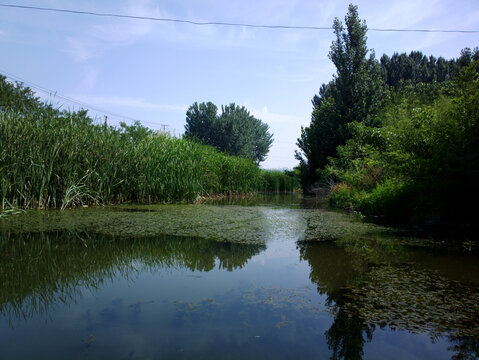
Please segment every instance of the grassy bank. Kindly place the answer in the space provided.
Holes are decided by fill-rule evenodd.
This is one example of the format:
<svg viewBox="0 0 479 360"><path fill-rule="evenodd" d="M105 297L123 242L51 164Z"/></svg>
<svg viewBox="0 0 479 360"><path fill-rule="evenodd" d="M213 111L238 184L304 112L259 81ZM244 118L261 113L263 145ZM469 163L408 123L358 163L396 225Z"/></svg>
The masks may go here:
<svg viewBox="0 0 479 360"><path fill-rule="evenodd" d="M17 208L63 208L80 205L120 203L124 202L153 203L186 201L190 202L200 197L210 197L248 194L259 191L278 192L293 191L298 188L297 178L293 172L269 170L263 170L250 160L221 153L214 148L189 139L174 137L166 133L152 131L137 122L131 125L121 123L118 128L94 120L84 111L61 111L42 101L27 87L9 82L5 77L0 75L0 209Z"/></svg>

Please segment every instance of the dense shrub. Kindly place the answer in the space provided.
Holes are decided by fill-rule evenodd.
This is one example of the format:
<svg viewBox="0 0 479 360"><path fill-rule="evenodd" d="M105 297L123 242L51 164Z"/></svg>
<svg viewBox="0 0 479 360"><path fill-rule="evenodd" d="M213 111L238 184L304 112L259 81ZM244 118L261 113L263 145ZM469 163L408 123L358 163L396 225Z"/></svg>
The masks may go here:
<svg viewBox="0 0 479 360"><path fill-rule="evenodd" d="M357 123L350 123L349 128L353 137L337 149L337 157L328 159L330 164L322 174L347 185L332 190L331 202L339 206L347 204L365 213L412 220L461 223L474 223L473 214L467 209L478 201L477 185L479 181L479 62L477 61L462 70L459 76L445 86L441 92L422 99L425 91L421 91L421 102L411 91L396 94L395 101L379 115L380 127L371 127Z"/></svg>

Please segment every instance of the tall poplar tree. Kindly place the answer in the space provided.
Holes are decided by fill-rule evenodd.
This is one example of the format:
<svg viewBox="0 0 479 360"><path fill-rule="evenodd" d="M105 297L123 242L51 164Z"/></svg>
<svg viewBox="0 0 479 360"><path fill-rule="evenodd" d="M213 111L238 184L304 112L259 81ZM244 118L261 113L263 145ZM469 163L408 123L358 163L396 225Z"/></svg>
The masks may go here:
<svg viewBox="0 0 479 360"><path fill-rule="evenodd" d="M329 57L336 67L336 73L330 83L321 87L319 95L315 95L312 101L313 109L310 127L301 128L301 134L297 144L301 151L296 153L296 158L300 160L303 187L310 185L319 178L319 172L328 164L328 157L336 156L336 146L344 144L350 135L346 125L354 121L374 126L375 116L386 93L382 79L379 64L375 59L374 51L367 59L368 51L366 41L367 27L365 21L360 21L357 6L350 4L343 24L339 19L335 19L333 25L336 40L332 43Z"/></svg>

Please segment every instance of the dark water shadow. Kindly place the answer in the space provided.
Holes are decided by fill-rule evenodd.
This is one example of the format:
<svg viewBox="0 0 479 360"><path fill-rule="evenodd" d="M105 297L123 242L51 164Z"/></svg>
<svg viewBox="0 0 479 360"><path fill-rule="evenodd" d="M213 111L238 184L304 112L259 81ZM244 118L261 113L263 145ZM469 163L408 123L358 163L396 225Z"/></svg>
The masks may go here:
<svg viewBox="0 0 479 360"><path fill-rule="evenodd" d="M400 249L348 247L340 246L332 242L317 242L306 241L297 243L301 259L308 261L310 268L310 279L317 287L318 292L327 295L327 304L334 319L333 324L325 333L329 347L332 352L331 359L363 359L365 344L372 341L374 333L377 329L403 330L415 334L427 334L432 343L442 338L450 344L448 348L453 359L474 359L479 357L479 283L477 279L478 258L470 254L463 254L458 260L458 254L436 250L435 261L431 262L431 252L420 249L404 248Z"/></svg>

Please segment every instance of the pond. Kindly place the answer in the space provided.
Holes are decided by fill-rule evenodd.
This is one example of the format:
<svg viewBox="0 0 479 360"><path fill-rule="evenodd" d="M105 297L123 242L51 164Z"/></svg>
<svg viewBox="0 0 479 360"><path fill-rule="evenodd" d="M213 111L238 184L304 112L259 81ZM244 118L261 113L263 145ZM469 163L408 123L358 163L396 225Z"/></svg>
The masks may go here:
<svg viewBox="0 0 479 360"><path fill-rule="evenodd" d="M0 359L7 359L246 359L294 359L299 358L330 359L426 359L477 358L479 353L479 257L473 253L447 250L441 242L414 237L401 230L366 223L354 215L330 211L317 199L303 199L296 193L189 205L128 205L75 209L63 211L32 211L0 217Z"/></svg>

